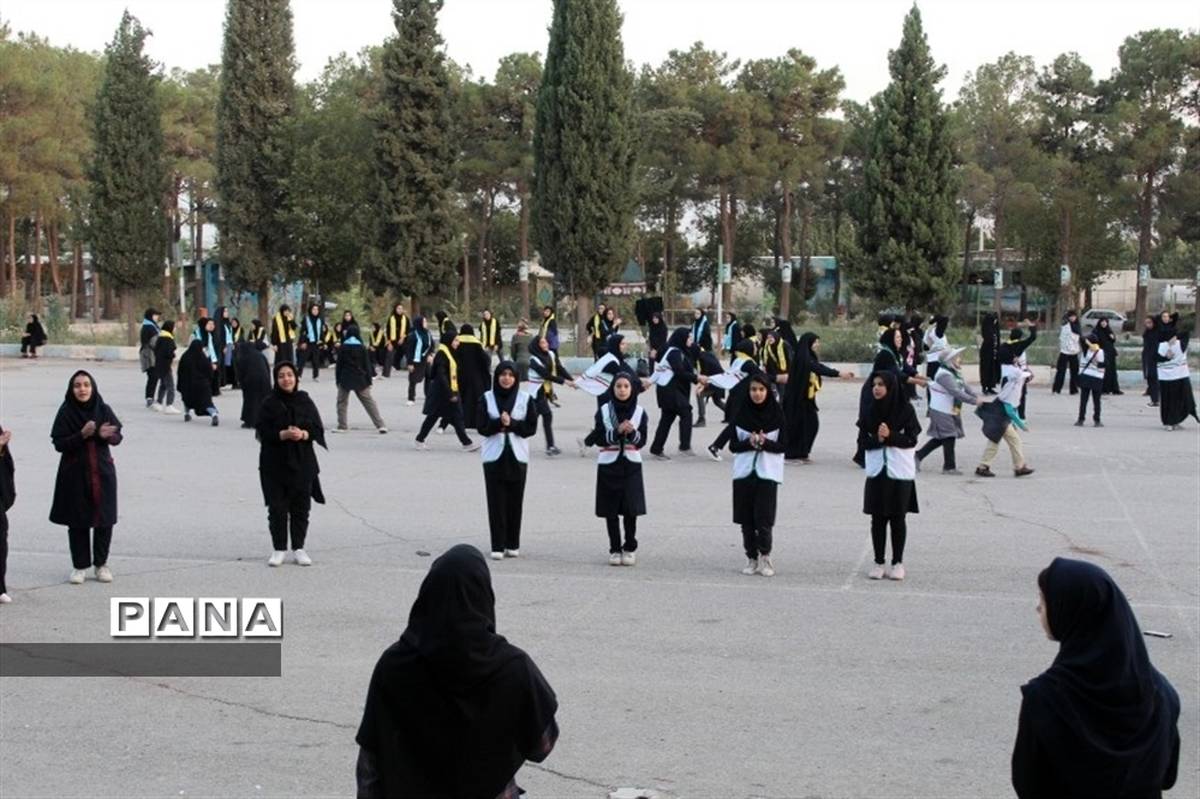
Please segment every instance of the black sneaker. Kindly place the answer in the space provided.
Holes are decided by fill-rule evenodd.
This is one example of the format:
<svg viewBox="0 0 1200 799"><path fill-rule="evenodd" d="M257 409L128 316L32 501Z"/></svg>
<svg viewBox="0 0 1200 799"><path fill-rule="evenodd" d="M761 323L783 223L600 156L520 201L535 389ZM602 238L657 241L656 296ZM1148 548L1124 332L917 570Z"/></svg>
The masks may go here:
<svg viewBox="0 0 1200 799"><path fill-rule="evenodd" d="M722 461L722 457L719 450L713 445L709 445L707 448L707 452L708 452L711 459L718 462Z"/></svg>

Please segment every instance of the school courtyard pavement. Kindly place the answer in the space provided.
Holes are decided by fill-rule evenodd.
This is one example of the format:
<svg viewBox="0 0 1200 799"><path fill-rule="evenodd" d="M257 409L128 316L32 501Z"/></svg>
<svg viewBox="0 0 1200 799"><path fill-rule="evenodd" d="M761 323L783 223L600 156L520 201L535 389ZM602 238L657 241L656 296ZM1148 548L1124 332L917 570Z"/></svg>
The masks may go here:
<svg viewBox="0 0 1200 799"><path fill-rule="evenodd" d="M970 475L984 443L973 416L958 451L965 477L944 477L936 454L918 479L921 514L910 518L905 582L867 582L868 523L861 511L862 475L850 462L858 384L834 382L820 394L822 428L811 466L788 466L781 496L773 579L743 576L739 532L730 521L730 462L677 458L645 465L649 513L640 523L637 567L610 568L603 523L593 516L594 463L574 451L595 410L591 397L566 390L554 423L564 455L548 461L537 438L530 467L521 558L492 565L499 631L531 653L559 695L561 739L543 766L527 765L517 777L532 797L603 797L620 788L652 789L663 797L997 797L1010 795L1009 762L1023 682L1049 665L1057 649L1042 633L1034 611L1036 574L1057 555L1092 560L1110 571L1127 594L1144 628L1174 635L1145 640L1152 659L1182 695L1183 757L1173 797L1200 793L1200 543L1200 434L1192 421L1184 432L1167 433L1136 390L1104 401L1104 429L1073 427L1076 398L1051 396L1044 381L1031 389L1026 450L1036 475L1014 480L1005 449L990 481ZM412 450L420 409L403 405L406 379L378 380L374 391L392 432L378 436L352 398L351 433L331 438L320 458L328 504L314 508L308 548L316 565L271 569L253 435L238 427L239 393L220 396L221 427L146 411L140 399L143 379L132 363L0 361L0 425L14 431L18 494L11 521L8 585L15 602L0 609L1 642L109 642L109 597L281 597L285 608L281 678L0 678L0 797L305 797L354 795L355 729L378 653L398 638L430 558L461 541L488 548L479 455L459 452L452 437L431 436L432 452ZM70 586L66 533L47 521L56 462L48 431L71 371L85 365L125 425L125 441L116 451L121 509L110 560L117 581ZM333 426L335 385L329 371L303 383ZM718 432L712 420L697 436L697 450Z"/></svg>

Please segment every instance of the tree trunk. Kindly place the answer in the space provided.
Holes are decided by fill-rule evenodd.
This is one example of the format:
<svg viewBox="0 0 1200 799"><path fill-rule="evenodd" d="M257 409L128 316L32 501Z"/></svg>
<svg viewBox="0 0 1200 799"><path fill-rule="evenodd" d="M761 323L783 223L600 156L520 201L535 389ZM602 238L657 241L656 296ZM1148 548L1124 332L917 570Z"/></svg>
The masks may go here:
<svg viewBox="0 0 1200 799"><path fill-rule="evenodd" d="M1152 254L1153 236L1154 197L1153 189L1156 170L1152 169L1146 173L1145 186L1139 200L1139 223L1138 256L1139 279L1137 283L1134 318L1140 321L1146 314L1146 286L1142 285L1140 277L1140 269L1142 265L1148 265ZM1124 311L1128 309L1118 309Z"/></svg>
<svg viewBox="0 0 1200 799"><path fill-rule="evenodd" d="M470 304L471 300L470 285L471 276L469 266L469 253L466 238L462 239L462 249L463 271L462 277L463 289L463 311L464 315L470 315Z"/></svg>
<svg viewBox="0 0 1200 799"><path fill-rule="evenodd" d="M137 317L135 300L133 288L126 288L121 291L123 316L125 316L127 325L127 345L132 346L136 343L137 339L136 327Z"/></svg>
<svg viewBox="0 0 1200 799"><path fill-rule="evenodd" d="M5 228L4 233L0 235L0 298L5 298L8 294L8 268L9 241L7 228Z"/></svg>
<svg viewBox="0 0 1200 799"><path fill-rule="evenodd" d="M204 306L206 302L203 275L204 248L203 235L203 220L198 208L194 224L196 228L195 241L195 249L193 255L195 286L195 298L194 305L198 308ZM264 301L260 299L259 312L264 325L268 324L269 320L266 316L261 316L267 306Z"/></svg>
<svg viewBox="0 0 1200 799"><path fill-rule="evenodd" d="M32 306L37 313L42 311L42 260L41 253L42 231L42 216L40 211L35 213L34 232L33 270L33 299Z"/></svg>
<svg viewBox="0 0 1200 799"><path fill-rule="evenodd" d="M48 248L50 269L53 288L55 295L61 295L63 291L62 281L58 266L59 253L57 229L57 225L53 222L48 223Z"/></svg>
<svg viewBox="0 0 1200 799"><path fill-rule="evenodd" d="M838 317L838 311L842 304L841 299L842 269L840 248L841 206L841 198L837 197L833 217L833 245L834 267L834 284L833 295L834 317Z"/></svg>
<svg viewBox="0 0 1200 799"><path fill-rule="evenodd" d="M9 218L8 241L8 254L11 271L10 285L13 293L17 291L18 279L16 248L16 218L15 213L10 212Z"/></svg>
<svg viewBox="0 0 1200 799"><path fill-rule="evenodd" d="M972 261L971 254L971 242L975 217L975 211L972 207L969 211L966 217L966 227L964 243L963 266L963 285L969 285L969 279Z"/></svg>
<svg viewBox="0 0 1200 799"><path fill-rule="evenodd" d="M81 275L81 244L76 241L73 245L72 271L69 321L72 321L80 316L80 308L79 303L80 297Z"/></svg>
<svg viewBox="0 0 1200 799"><path fill-rule="evenodd" d="M101 293L100 276L94 265L91 271L92 277L92 309L91 317L93 323L99 323L101 316L100 312L101 308Z"/></svg>
<svg viewBox="0 0 1200 799"><path fill-rule="evenodd" d="M801 219L800 240L800 253L801 253L799 282L798 289L801 306L803 310L807 311L809 273L811 269L811 248L810 244L812 208L811 202L805 201Z"/></svg>
<svg viewBox="0 0 1200 799"><path fill-rule="evenodd" d="M575 339L576 355L582 357L589 354L583 350L587 346L588 336L586 329L586 323L593 313L591 296L584 294L575 295L576 302Z"/></svg>
<svg viewBox="0 0 1200 799"><path fill-rule="evenodd" d="M271 283L269 279L264 279L259 282L257 289L257 312L264 325L269 327L271 315L270 312L270 293ZM302 310L297 308L296 319L300 318L299 311Z"/></svg>
<svg viewBox="0 0 1200 799"><path fill-rule="evenodd" d="M1071 215L1070 208L1064 205L1060 211L1060 266L1070 266L1071 260L1070 244L1071 226ZM1071 287L1074 281L1073 275L1066 285L1062 285L1060 276L1058 295L1059 301L1057 318L1062 319L1069 307L1069 302Z"/></svg>
<svg viewBox="0 0 1200 799"><path fill-rule="evenodd" d="M995 219L994 232L994 254L993 271L999 269L1003 275L1002 251L1003 235L1003 211L997 211ZM994 309L998 318L1002 317L1002 304L1003 282L994 287Z"/></svg>
<svg viewBox="0 0 1200 799"><path fill-rule="evenodd" d="M722 302L724 309L732 311L732 265L734 261L734 257L736 238L737 210L737 199L732 190L728 190L723 194L726 204L723 226L724 250L725 262L731 265L730 275L731 281L721 286L722 296Z"/></svg>
<svg viewBox="0 0 1200 799"><path fill-rule="evenodd" d="M530 208L528 189L523 180L517 183L519 199L519 256L521 260L527 260L529 256L529 246Z"/></svg>

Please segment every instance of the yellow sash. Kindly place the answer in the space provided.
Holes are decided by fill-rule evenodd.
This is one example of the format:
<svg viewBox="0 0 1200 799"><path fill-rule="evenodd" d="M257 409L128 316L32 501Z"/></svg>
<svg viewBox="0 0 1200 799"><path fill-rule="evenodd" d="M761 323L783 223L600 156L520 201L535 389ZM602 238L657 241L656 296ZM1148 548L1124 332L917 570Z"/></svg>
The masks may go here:
<svg viewBox="0 0 1200 799"><path fill-rule="evenodd" d="M445 354L449 365L449 372L450 388L453 393L458 393L459 389L458 384L458 373L457 364L452 351L447 345L439 344L437 350ZM468 338L459 336L459 339Z"/></svg>

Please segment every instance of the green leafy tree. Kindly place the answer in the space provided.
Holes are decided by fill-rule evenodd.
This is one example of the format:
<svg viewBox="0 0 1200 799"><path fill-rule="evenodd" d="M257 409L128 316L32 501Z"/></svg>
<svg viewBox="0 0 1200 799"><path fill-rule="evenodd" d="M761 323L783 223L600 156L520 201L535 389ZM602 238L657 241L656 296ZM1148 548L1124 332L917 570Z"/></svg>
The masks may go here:
<svg viewBox="0 0 1200 799"><path fill-rule="evenodd" d="M1036 201L1037 170L1043 163L1034 147L1032 133L1037 113L1034 92L1036 73L1032 58L1008 53L995 62L980 66L968 79L962 88L956 110L960 116L963 135L962 150L978 181L974 189L987 198L983 206L993 222L994 266L1001 265L1010 212L1018 204L1030 205ZM995 292L996 312L1000 311L1001 293Z"/></svg>
<svg viewBox="0 0 1200 799"><path fill-rule="evenodd" d="M287 185L292 162L295 61L289 0L228 0L216 118L216 219L219 229L222 264L229 278L239 287L257 289L260 314L269 307L270 282L289 273L291 248L287 224L288 206Z"/></svg>
<svg viewBox="0 0 1200 799"><path fill-rule="evenodd" d="M1119 49L1119 66L1110 79L1101 83L1099 90L1106 134L1111 143L1123 184L1131 227L1136 231L1138 264L1152 263L1158 220L1167 179L1176 170L1183 153L1184 118L1189 115L1195 120L1200 82L1200 35L1171 29L1157 29L1141 32L1126 39ZM1146 312L1146 290L1138 285L1135 314L1140 318Z"/></svg>
<svg viewBox="0 0 1200 799"><path fill-rule="evenodd" d="M901 45L889 54L890 85L876 98L873 111L874 125L864 172L864 184L858 209L858 229L864 257L852 280L856 289L879 302L911 309L942 307L952 296L960 274L953 256L955 233L955 188L952 172L954 157L948 119L937 85L945 71L934 63L922 26L920 14L915 5L906 17Z"/></svg>
<svg viewBox="0 0 1200 799"><path fill-rule="evenodd" d="M100 272L126 293L131 336L133 314L132 289L152 283L161 272L166 254L166 228L162 203L167 184L160 111L157 93L158 77L152 73L152 63L142 50L148 32L126 11L111 42L106 49L106 63L94 114L95 151L90 173L91 190L91 237L94 262Z"/></svg>
<svg viewBox="0 0 1200 799"><path fill-rule="evenodd" d="M366 56L355 61L342 54L328 62L318 79L304 86L298 95L296 115L296 147L288 187L290 202L287 226L293 233L293 244L299 275L308 281L310 289L325 294L346 288L361 268L373 232L371 199L374 174L371 161L362 154L371 151L374 133L366 105L372 74Z"/></svg>
<svg viewBox="0 0 1200 799"><path fill-rule="evenodd" d="M582 327L591 307L591 297L608 285L624 266L628 257L635 203L634 176L636 149L633 126L632 77L625 66L620 35L621 18L614 0L555 0L547 57L538 99L534 144L536 183L534 198L541 261L575 295L577 302L577 346L582 347L585 339Z"/></svg>
<svg viewBox="0 0 1200 799"><path fill-rule="evenodd" d="M395 294L411 294L414 312L420 308L420 299L457 285L454 211L452 193L456 149L451 136L451 109L450 78L436 25L442 0L394 0L392 14L397 34L385 43L381 58L382 80L379 101L375 111L375 210L377 221L370 282Z"/></svg>

